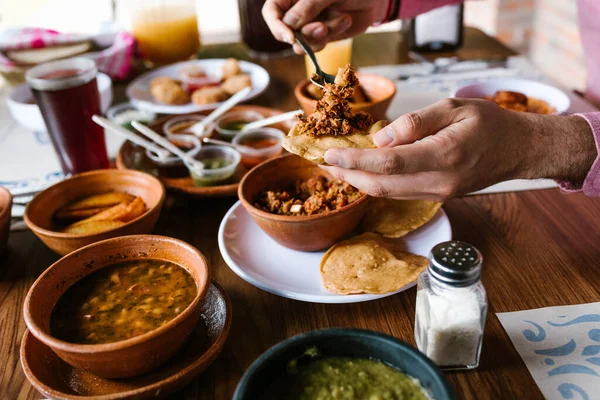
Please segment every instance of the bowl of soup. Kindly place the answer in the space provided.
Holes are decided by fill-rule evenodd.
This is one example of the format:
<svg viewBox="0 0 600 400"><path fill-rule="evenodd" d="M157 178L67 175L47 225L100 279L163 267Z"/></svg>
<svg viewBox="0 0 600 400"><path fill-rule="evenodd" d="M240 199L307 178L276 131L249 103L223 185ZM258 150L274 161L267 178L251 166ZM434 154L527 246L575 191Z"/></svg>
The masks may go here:
<svg viewBox="0 0 600 400"><path fill-rule="evenodd" d="M35 337L49 347L63 360L73 366L104 378L128 378L149 372L168 361L182 346L191 333L200 317L200 304L207 290L209 279L208 265L204 256L194 247L177 239L153 235L132 235L105 240L82 248L62 258L47 269L34 283L27 294L24 305L24 317L27 327Z"/></svg>

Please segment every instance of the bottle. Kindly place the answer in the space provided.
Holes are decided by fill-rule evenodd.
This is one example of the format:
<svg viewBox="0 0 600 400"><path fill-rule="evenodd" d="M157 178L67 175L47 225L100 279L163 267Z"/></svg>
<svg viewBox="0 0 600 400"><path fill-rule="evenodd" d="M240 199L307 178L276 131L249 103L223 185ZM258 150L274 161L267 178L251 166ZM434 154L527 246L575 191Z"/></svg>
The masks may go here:
<svg viewBox="0 0 600 400"><path fill-rule="evenodd" d="M430 252L428 268L418 277L415 325L415 338L418 349L440 367L447 370L472 369L479 365L487 307L486 291L480 280L482 257L479 251L470 244L459 241L451 241L438 244Z"/></svg>
<svg viewBox="0 0 600 400"><path fill-rule="evenodd" d="M450 5L441 7L420 15L410 21L409 30L409 50L416 52L435 52L452 51L456 50L462 46L464 33L463 18L464 5L462 4Z"/></svg>

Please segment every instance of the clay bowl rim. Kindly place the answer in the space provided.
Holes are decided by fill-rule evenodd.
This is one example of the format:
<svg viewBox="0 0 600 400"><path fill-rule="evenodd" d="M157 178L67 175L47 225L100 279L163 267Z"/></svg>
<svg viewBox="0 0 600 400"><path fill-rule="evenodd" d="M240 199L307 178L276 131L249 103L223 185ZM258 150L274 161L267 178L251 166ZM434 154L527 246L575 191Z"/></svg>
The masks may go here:
<svg viewBox="0 0 600 400"><path fill-rule="evenodd" d="M13 197L10 191L4 187L0 185L0 222L4 221L7 217L11 219L11 206Z"/></svg>
<svg viewBox="0 0 600 400"><path fill-rule="evenodd" d="M91 399L106 400L130 398L141 394L143 397L146 392L149 393L166 385L173 384L179 380L181 376L185 376L194 370L203 359L216 351L221 352L225 344L230 332L233 318L231 300L223 287L216 281L209 278L210 285L214 285L220 292L225 300L226 314L224 327L222 332L214 343L205 351L203 355L192 363L192 364L162 380L155 382L143 387L143 393L140 393L140 388L136 388L121 392L112 393L99 396L83 395L78 394L63 396L68 393L57 390L38 379L37 375L33 373L29 364L26 359L25 354L26 342L32 337L38 340L27 327L23 335L19 353L22 366L26 376L32 385L46 397L65 399ZM180 351L186 349L184 345ZM169 364L168 360L165 365Z"/></svg>
<svg viewBox="0 0 600 400"><path fill-rule="evenodd" d="M111 352L124 349L141 344L166 333L185 318L189 316L199 305L208 290L210 279L208 262L205 256L193 246L181 240L170 237L158 235L130 235L111 238L90 244L68 254L58 260L45 270L35 281L30 288L23 304L23 313L26 326L33 336L52 349L73 353L88 354ZM124 340L109 343L93 344L80 344L64 341L56 338L36 324L31 315L31 295L38 287L41 280L58 268L68 259L77 258L82 253L91 249L104 246L108 243L118 241L135 241L139 240L146 241L150 240L159 245L165 243L179 247L183 247L199 256L200 260L206 271L205 278L200 288L196 282L197 290L196 296L192 301L179 315L165 324L141 335ZM134 257L130 260L138 260L149 259L148 257ZM100 268L95 269L92 273L112 264L106 264ZM73 283L74 284L90 274L86 274ZM173 263L183 268L180 264ZM82 263L81 268L85 269Z"/></svg>
<svg viewBox="0 0 600 400"><path fill-rule="evenodd" d="M52 185L36 195L32 201L27 204L24 215L24 220L27 226L33 231L48 237L64 239L68 239L92 237L99 235L105 235L124 228L146 217L158 209L161 209L166 197L166 192L164 184L158 179L150 174L141 171L133 170L106 169L104 170L97 170L80 173L62 181ZM105 174L116 174L114 173L136 175L154 183L158 183L160 188L160 197L156 204L147 210L142 214L136 218L120 226L94 233L83 233L79 234L67 233L52 230L41 227L31 220L29 211L31 205L41 201L50 190L54 190L68 181L74 179L85 179L90 176Z"/></svg>
<svg viewBox="0 0 600 400"><path fill-rule="evenodd" d="M357 207L361 204L368 201L370 197L366 193L359 199L339 209L323 213L303 216L287 216L270 213L259 209L243 195L244 188L249 178L254 174L258 174L260 170L273 163L278 163L285 159L299 156L292 154L284 154L266 161L256 166L249 171L240 182L238 189L238 196L244 207L248 212L257 214L259 216L273 220L283 222L309 222L323 219L338 214L344 213L353 208ZM319 168L317 164L313 164L315 168ZM323 175L329 175L324 172ZM310 161L305 162L310 163Z"/></svg>
<svg viewBox="0 0 600 400"><path fill-rule="evenodd" d="M381 75L372 73L364 73L357 70L356 75L360 83L360 80L365 78L368 79L378 79L387 83L390 88L390 93L387 95L375 101L371 101L364 103L360 103L352 104L351 102L351 107L355 105L360 105L364 107L372 107L376 105L380 104L394 97L397 91L396 85L393 80ZM311 83L309 79L304 79L298 83L294 89L294 93L297 98L312 101L317 101L305 93L305 88Z"/></svg>

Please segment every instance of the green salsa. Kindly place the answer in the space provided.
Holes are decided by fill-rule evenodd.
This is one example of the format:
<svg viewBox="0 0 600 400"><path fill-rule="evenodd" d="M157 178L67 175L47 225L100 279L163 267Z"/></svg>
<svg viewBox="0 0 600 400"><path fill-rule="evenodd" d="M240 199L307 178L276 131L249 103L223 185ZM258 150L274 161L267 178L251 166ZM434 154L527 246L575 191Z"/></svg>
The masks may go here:
<svg viewBox="0 0 600 400"><path fill-rule="evenodd" d="M303 363L292 361L288 367L288 371L286 375L274 382L261 397L261 400L287 399L294 400L428 400L418 382L398 370L379 361L367 359L334 357L322 357Z"/></svg>
<svg viewBox="0 0 600 400"><path fill-rule="evenodd" d="M222 158L212 158L208 159L202 160L205 169L211 170L223 168L232 164L233 163L229 160Z"/></svg>
<svg viewBox="0 0 600 400"><path fill-rule="evenodd" d="M232 131L240 131L250 122L240 120L238 121L232 121L221 125L221 129Z"/></svg>

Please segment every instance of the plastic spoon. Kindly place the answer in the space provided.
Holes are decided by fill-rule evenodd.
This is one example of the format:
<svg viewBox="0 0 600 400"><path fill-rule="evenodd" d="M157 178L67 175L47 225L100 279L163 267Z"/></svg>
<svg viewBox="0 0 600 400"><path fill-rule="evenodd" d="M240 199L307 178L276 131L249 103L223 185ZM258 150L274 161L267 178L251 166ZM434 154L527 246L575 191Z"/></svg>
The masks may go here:
<svg viewBox="0 0 600 400"><path fill-rule="evenodd" d="M220 140L208 138L203 138L202 142L205 143L209 143L218 145L227 146L233 148L237 150L243 150L243 151L252 153L253 152L257 152L257 150L253 148L248 146L235 144L228 142Z"/></svg>
<svg viewBox="0 0 600 400"><path fill-rule="evenodd" d="M132 121L131 125L138 131L149 138L156 143L165 148L191 166L197 170L201 170L204 168L204 164L201 162L192 158L172 143L167 139L141 123L137 121Z"/></svg>
<svg viewBox="0 0 600 400"><path fill-rule="evenodd" d="M204 119L188 128L187 130L197 136L202 137L207 126L215 120L247 97L251 90L251 87L246 87L240 91L235 94L230 98L218 107L210 114Z"/></svg>
<svg viewBox="0 0 600 400"><path fill-rule="evenodd" d="M305 112L302 110L296 110L271 117L252 122L246 125L242 128L241 132L244 132L271 125L277 123L281 122L286 121L295 117L299 114L303 114Z"/></svg>
<svg viewBox="0 0 600 400"><path fill-rule="evenodd" d="M132 132L113 122L105 118L98 115L93 115L92 120L97 124L101 126L110 132L118 135L125 138L130 141L157 154L160 159L165 159L170 156L170 152L164 149L157 146L152 142L150 142Z"/></svg>

